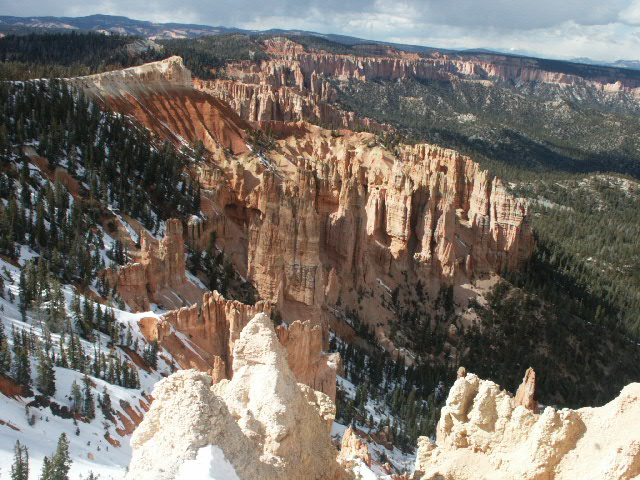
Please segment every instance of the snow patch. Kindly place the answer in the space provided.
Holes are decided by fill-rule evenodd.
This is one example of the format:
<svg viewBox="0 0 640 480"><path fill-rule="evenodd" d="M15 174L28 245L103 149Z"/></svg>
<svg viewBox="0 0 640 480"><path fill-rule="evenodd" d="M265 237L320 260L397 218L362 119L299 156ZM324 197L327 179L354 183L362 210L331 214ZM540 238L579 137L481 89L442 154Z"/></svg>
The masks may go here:
<svg viewBox="0 0 640 480"><path fill-rule="evenodd" d="M240 480L232 464L225 458L224 453L217 445L209 445L200 448L195 459L185 461L181 466L175 480Z"/></svg>

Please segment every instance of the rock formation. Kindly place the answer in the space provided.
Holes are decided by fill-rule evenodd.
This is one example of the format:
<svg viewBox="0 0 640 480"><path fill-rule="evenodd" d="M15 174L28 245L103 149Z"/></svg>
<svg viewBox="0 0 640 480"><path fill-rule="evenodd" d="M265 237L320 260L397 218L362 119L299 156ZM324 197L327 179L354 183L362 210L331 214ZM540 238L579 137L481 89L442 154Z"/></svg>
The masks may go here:
<svg viewBox="0 0 640 480"><path fill-rule="evenodd" d="M340 453L339 452L338 460L345 465L349 465L349 463L355 459L359 459L369 467L371 466L371 454L367 445L354 431L350 425L345 432L342 438Z"/></svg>
<svg viewBox="0 0 640 480"><path fill-rule="evenodd" d="M216 291L205 293L201 303L168 312L161 317L144 317L139 322L141 331L149 341L156 341L173 356L183 369L195 369L210 373L215 383L223 379L232 379L233 348L242 330L257 313L270 313L271 307L266 303L261 301L252 306L236 301L226 299ZM288 328L282 325L277 328L277 335L286 349L289 366L298 381L326 394L335 402L337 369L340 362L339 354L326 354L328 331L319 325L313 325L308 321L303 322L295 321Z"/></svg>
<svg viewBox="0 0 640 480"><path fill-rule="evenodd" d="M289 365L298 381L326 394L334 401L336 396L336 382L337 368L340 361L338 353L328 354L323 352L328 349L328 344L325 340L328 336L328 331L319 325L313 325L308 321L303 322L295 321L288 328L282 324L276 329L279 340L287 350Z"/></svg>
<svg viewBox="0 0 640 480"><path fill-rule="evenodd" d="M175 331L180 332L182 340L187 340L190 348L183 352L183 356L177 356L182 368L195 368L206 371L214 370L218 372L215 376L222 378L231 378L234 345L244 327L258 313L270 313L270 306L264 302L258 302L253 306L247 305L237 301L226 299L216 291L204 293L201 303L167 312L158 323L156 338L151 331L148 337L152 340L158 340L159 344L173 353L172 340ZM204 360L208 368L203 369L199 364Z"/></svg>
<svg viewBox="0 0 640 480"><path fill-rule="evenodd" d="M448 54L416 55L383 46L368 56L334 54L316 49L308 49L284 37L267 39L262 42L271 59L259 62L243 61L228 64L220 70L222 78L208 81L194 80L195 88L214 95L230 105L243 119L253 122L294 122L303 120L336 128L383 130L389 128L366 118L359 118L352 112L341 110L334 105L338 94L331 81L345 82L350 80L365 81L375 79L393 80L406 79L491 83L518 83L530 82L582 88L611 93L630 93L637 97L640 90L640 82L634 78L620 78L604 68L599 75L580 76L577 71L572 74L547 69L551 65L540 65L539 60L491 55L468 55Z"/></svg>
<svg viewBox="0 0 640 480"><path fill-rule="evenodd" d="M516 406L520 405L536 413L538 410L538 406L535 400L536 376L535 372L532 368L528 368L521 384L518 388L514 399L514 403Z"/></svg>
<svg viewBox="0 0 640 480"><path fill-rule="evenodd" d="M431 480L566 480L620 480L637 478L640 473L640 431L637 427L640 416L640 384L634 383L624 388L618 397L606 405L598 408L584 408L577 410L546 408L540 415L516 403L510 395L493 382L481 380L473 373L457 379L441 412L435 445L426 437L420 437L414 479Z"/></svg>
<svg viewBox="0 0 640 480"><path fill-rule="evenodd" d="M179 146L190 145L200 139L210 152L221 152L225 147L235 152L245 152L247 148L243 138L249 125L238 117L229 106L213 96L198 91L192 87L191 72L185 68L181 57L174 56L164 60L126 69L70 79L69 82L83 89L86 94L103 103L110 108L123 114L135 117L146 127Z"/></svg>
<svg viewBox="0 0 640 480"><path fill-rule="evenodd" d="M329 434L335 408L327 396L308 387L297 383L287 363L285 350L279 342L267 314L258 314L246 325L235 344L233 354L233 378L214 384L208 374L191 370L179 371L158 384L153 393L155 400L145 418L132 437L133 455L126 479L139 479L167 480L175 478L185 462L195 459L200 451L214 446L222 451L224 457L241 480L264 479L271 480L301 478L336 480L349 477L336 460L336 452L331 444Z"/></svg>
<svg viewBox="0 0 640 480"><path fill-rule="evenodd" d="M164 238L158 242L143 230L141 234L141 257L137 263L130 263L118 268L106 269L103 276L109 284L134 311L149 311L151 302L170 308L192 303L202 294L202 290L187 280L185 270L185 253L181 222L176 219L169 219L166 223L166 232Z"/></svg>
<svg viewBox="0 0 640 480"><path fill-rule="evenodd" d="M179 145L201 139L211 153L209 159L190 167L202 187L203 220L189 221L186 239L191 247L202 250L208 244L211 231L217 234L217 243L231 258L238 272L256 286L260 298L277 307L286 321L313 319L348 336L350 328L344 320L346 308L361 312L364 320L375 318L374 330L381 344L396 356L401 355L387 335L395 314L385 306L393 290L421 280L434 298L442 285L467 283L475 277L519 268L531 255L533 240L525 202L510 195L501 181L458 152L429 145L402 145L387 150L374 134L327 130L301 122L270 124L275 137L274 148L258 155L250 150L244 130L250 126L220 99L185 85L182 62L172 59L171 77L180 80L130 96L128 87L106 89L102 99L118 111L137 116L146 126ZM371 60L372 64L356 68L352 58L312 57L301 55L293 74L277 63L262 66L250 62L228 67L226 74L234 81L259 84L266 67L270 85L277 89L292 83L323 96L316 71L334 75L374 75L392 67L406 72L411 59ZM283 47L277 42L266 46L276 53ZM115 79L129 82L128 76L114 75ZM284 52L300 52L294 44ZM133 89L138 89L140 82L132 80ZM203 109L210 109L215 115L205 115ZM153 68L146 65L142 74Z"/></svg>

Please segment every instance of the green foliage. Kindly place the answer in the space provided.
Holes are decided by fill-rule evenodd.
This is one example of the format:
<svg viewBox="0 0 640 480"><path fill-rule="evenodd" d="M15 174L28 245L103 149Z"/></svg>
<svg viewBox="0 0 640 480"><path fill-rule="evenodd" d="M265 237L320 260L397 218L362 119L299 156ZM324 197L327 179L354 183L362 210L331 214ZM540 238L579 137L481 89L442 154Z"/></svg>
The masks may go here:
<svg viewBox="0 0 640 480"><path fill-rule="evenodd" d="M483 378L490 378L512 392L517 388L526 369L533 366L539 380L536 390L536 398L544 404L575 408L583 406L603 404L616 396L622 387L640 377L640 368L637 345L624 337L601 326L588 322L565 310L558 304L548 304L539 298L503 282L496 285L488 298L489 306L475 308L481 319L481 323L470 327L463 333L459 349L469 351L461 362L472 367L474 372Z"/></svg>
<svg viewBox="0 0 640 480"><path fill-rule="evenodd" d="M516 85L498 82L492 85L469 81L418 80L409 78L397 81L390 80L333 82L339 94L338 103L345 109L376 120L394 125L414 141L424 141L455 149L471 156L499 176L508 180L533 179L553 171L576 172L614 171L640 176L640 122L638 101L629 95L619 94L616 102L609 100L594 89L581 88L578 92L555 85L530 82ZM582 96L578 102L573 93Z"/></svg>
<svg viewBox="0 0 640 480"><path fill-rule="evenodd" d="M165 48L165 56L177 55L182 57L186 65L196 77L203 79L211 79L219 76L213 70L220 68L230 61L250 60L256 62L268 58L254 37L243 34L226 34L222 35L206 36L190 39L162 40L158 42Z"/></svg>
<svg viewBox="0 0 640 480"><path fill-rule="evenodd" d="M97 235L99 223L108 203L123 213L140 220L147 229L154 231L159 226L159 220L171 217L184 217L199 213L199 187L188 179L183 170L189 159L169 145L151 137L148 131L121 116L105 113L61 82L51 81L47 83L0 84L0 131L5 132L9 146L5 157L0 158L9 171L0 173L0 193L7 201L7 207L0 210L0 248L4 245L4 253L15 256L15 243L26 243L39 253L51 275L66 283L77 282L87 286L105 266L99 250L103 248L101 237ZM88 189L81 189L77 198L70 202L69 193L64 185L47 181L30 169L28 158L17 155L18 145L26 142L38 142L38 152L48 159L51 167L63 161L80 184L89 185ZM20 308L23 313L35 303L36 308L47 302L47 313L57 323L64 324L65 317L59 285L55 282L36 293L21 277ZM121 248L114 251L115 261L124 262L125 252ZM99 286L102 291L107 290L100 280ZM20 195L14 183L20 184ZM37 296L44 292L47 298Z"/></svg>
<svg viewBox="0 0 640 480"><path fill-rule="evenodd" d="M525 272L508 276L514 283L557 305L566 314L573 315L640 340L640 247L638 243L640 236L640 184L633 180L609 176L594 176L586 178L572 178L551 182L521 183L516 188L517 193L536 200L532 206L532 224L536 233L536 246L533 258Z"/></svg>
<svg viewBox="0 0 640 480"><path fill-rule="evenodd" d="M25 445L21 445L19 441L16 441L14 448L14 460L11 469L11 480L28 480L29 474L29 456L28 449Z"/></svg>
<svg viewBox="0 0 640 480"><path fill-rule="evenodd" d="M43 461L43 466L40 480L69 480L69 472L72 462L69 455L69 441L64 432L59 437L56 450L54 454L51 458L45 457Z"/></svg>
<svg viewBox="0 0 640 480"><path fill-rule="evenodd" d="M264 131L261 129L251 129L246 139L254 154L259 155L263 155L274 149L276 146L274 138L270 131Z"/></svg>
<svg viewBox="0 0 640 480"><path fill-rule="evenodd" d="M93 394L91 390L91 386L89 378L85 375L83 379L84 386L83 393L82 406L80 410L81 415L87 418L91 419L95 418L95 404Z"/></svg>
<svg viewBox="0 0 640 480"><path fill-rule="evenodd" d="M61 78L86 75L132 66L159 59L160 53L153 50L142 50L126 49L138 38L128 36L108 35L92 32L72 32L68 33L34 33L27 35L8 35L0 39L0 80L25 80L35 78Z"/></svg>
<svg viewBox="0 0 640 480"><path fill-rule="evenodd" d="M441 405L434 401L434 392L440 381L452 382L455 375L451 369L444 365L405 367L402 362L392 360L388 354L378 347L372 347L372 351L334 340L331 344L331 350L336 349L340 354L344 367L345 377L356 386L355 398L350 399L342 389L338 388L336 400L337 418L341 423L347 424L364 425L378 431L390 426L394 443L406 453L413 451L418 437L422 435L434 435ZM396 420L392 425L388 419L375 424L366 407L370 400L383 405L386 410L377 413L384 415L390 415Z"/></svg>
<svg viewBox="0 0 640 480"><path fill-rule="evenodd" d="M42 351L38 354L37 375L37 387L43 395L50 396L55 395L56 387L55 371L51 359L46 352Z"/></svg>

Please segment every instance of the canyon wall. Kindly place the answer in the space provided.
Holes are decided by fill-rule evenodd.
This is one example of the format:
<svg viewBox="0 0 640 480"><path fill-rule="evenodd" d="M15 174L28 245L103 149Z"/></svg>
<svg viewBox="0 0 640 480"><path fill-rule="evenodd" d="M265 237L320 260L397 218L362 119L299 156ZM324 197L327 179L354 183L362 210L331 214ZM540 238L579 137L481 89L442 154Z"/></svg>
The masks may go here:
<svg viewBox="0 0 640 480"><path fill-rule="evenodd" d="M421 280L435 296L441 285L464 284L477 277L517 269L529 258L534 244L525 202L510 195L502 182L456 151L423 144L385 148L374 134L345 130L331 131L302 122L273 124L276 138L266 151L257 151L242 128L249 127L228 105L208 93L184 86L186 68L175 58L159 62L161 73L170 62L173 81L155 91L153 86L142 94L137 80L118 89L110 87L99 97L120 112L136 115L144 124L169 140L202 140L211 152L209 157L188 167L202 187L202 218L188 220L186 242L193 248L204 249L215 231L218 245L230 256L238 272L256 286L260 298L276 307L286 321L307 320L347 331L350 327L344 322L346 309L359 312L382 339L395 317L388 305L392 290ZM274 64L271 68L274 89L288 82L311 89L314 95L329 95L305 83L306 67L300 65L291 79ZM99 85L130 81L118 73L109 83L102 76ZM218 116L203 120L202 112L210 107ZM191 108L174 108L177 102L186 102ZM155 64L139 67L144 75ZM253 74L254 64L240 81ZM387 340L384 345L393 352L393 344ZM244 94L241 87L233 96ZM260 71L253 81L260 82Z"/></svg>
<svg viewBox="0 0 640 480"><path fill-rule="evenodd" d="M191 73L185 67L181 57L174 56L164 60L126 69L82 77L67 79L71 84L80 88L90 97L119 113L133 116L145 126L162 137L171 141L180 148L193 145L199 139L210 152L219 153L226 151L237 152L248 151L244 140L245 130L250 126L238 117L228 105L216 98L193 88Z"/></svg>
<svg viewBox="0 0 640 480"><path fill-rule="evenodd" d="M286 38L275 37L263 40L264 49L272 58L260 62L244 61L231 63L218 70L221 78L207 81L194 79L194 87L219 98L231 106L238 115L251 122L284 122L307 121L330 128L367 129L371 131L386 130L390 127L341 109L335 105L338 93L333 83L354 80L362 81L411 79L441 81L521 84L526 83L548 84L584 88L611 93L629 93L635 97L640 97L640 80L612 75L604 68L601 75L581 76L578 69L573 73L556 72L545 68L538 59L507 57L486 54L465 56L436 53L424 57L384 47L370 56L334 54L318 49L308 49Z"/></svg>
<svg viewBox="0 0 640 480"><path fill-rule="evenodd" d="M373 134L346 132L338 137L318 127L305 125L301 134L279 141L276 149L269 153L269 169L260 158L250 158L222 169L229 173L224 187L210 182L209 196L219 206L206 212L221 244L246 276L257 288L261 298L279 307L286 320L323 318L340 302L378 301L397 286L420 279L426 283L433 279L446 283L464 283L477 276L519 268L530 256L533 244L525 202L509 194L500 180L481 170L477 164L454 151L427 145L403 146L392 152L377 144ZM195 230L188 240L195 245L207 238L207 230Z"/></svg>
<svg viewBox="0 0 640 480"><path fill-rule="evenodd" d="M493 382L479 379L476 375L470 374L458 379L451 389L446 404L442 409L435 444L425 437L420 438L414 480L469 480L481 478L489 480L562 480L566 479L601 480L621 480L638 478L640 474L640 431L637 427L640 410L640 384L636 383L626 386L617 398L603 407L574 410L547 407L539 414L521 405L522 395L515 399ZM522 388L531 392L532 378L529 371Z"/></svg>

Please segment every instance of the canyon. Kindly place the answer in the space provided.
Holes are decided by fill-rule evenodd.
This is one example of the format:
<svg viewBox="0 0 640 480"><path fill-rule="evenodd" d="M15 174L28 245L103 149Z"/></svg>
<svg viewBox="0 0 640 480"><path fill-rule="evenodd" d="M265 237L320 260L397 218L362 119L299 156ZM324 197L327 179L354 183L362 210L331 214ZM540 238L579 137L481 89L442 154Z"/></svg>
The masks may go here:
<svg viewBox="0 0 640 480"><path fill-rule="evenodd" d="M36 212L37 239L19 230L3 236L2 310L12 333L0 345L8 354L4 372L7 412L0 423L36 446L46 410L74 412L80 397L70 384L82 385L82 424L52 417L52 425L68 434L83 475L95 459L104 468L129 466L125 478L325 479L458 480L634 479L640 477L640 439L636 430L640 390L634 379L635 345L606 321L616 315L615 304L599 304L594 319L585 315L592 303L570 274L584 273L565 252L540 241L538 201L553 213L580 212L537 195L536 182L548 179L554 193L575 192L584 182L529 176L531 195L525 197L518 180L503 180L483 166L498 158L507 173L545 133L532 121L533 140L525 135L505 151L498 143L512 139L493 120L509 123L536 102L563 117L567 105L553 95L562 89L569 97L586 91L598 99L636 101L640 86L639 75L612 76L608 68L588 70L543 60L465 52L410 52L380 45L338 47L317 39L272 34L234 37L203 64L192 51L135 67L65 80L92 100L87 118L81 95L63 82L14 82L6 93L9 131L27 158L12 156L0 182L7 200L2 214L19 226L33 221L30 187L43 207ZM424 118L438 128L452 118L460 125L479 124L465 140L490 145L491 159L484 158L459 136L450 143L438 136L417 135L349 93L358 88L384 111L396 100L415 106L398 114L415 115L424 106ZM38 379L25 381L43 394L42 373L49 354L56 402L14 383L20 343L37 364ZM73 297L67 331L40 294L59 290L62 300ZM66 272L57 255L77 214L82 219ZM91 274L75 285L73 258L79 247ZM17 122L26 113L53 127L51 135ZM597 184L587 191L615 203L620 198L610 185ZM50 105L53 116L67 109L66 137L47 114ZM74 127L73 118L87 119L92 131ZM440 100L443 106L432 118L427 110ZM486 118L463 111L472 103ZM39 296L28 305L25 285ZM636 193L626 184L623 205ZM112 183L110 172L129 171ZM615 126L615 117L593 116ZM3 441L3 460L13 448ZM150 44L137 39L131 50ZM11 191L17 177L22 191ZM491 117L501 108L510 115ZM75 206L67 205L65 186Z"/></svg>
<svg viewBox="0 0 640 480"><path fill-rule="evenodd" d="M277 309L285 321L307 320L330 327L348 336L353 326L344 323L345 310L361 311L364 318L377 318L366 326L397 357L405 357L387 336L394 314L386 305L394 288L421 280L434 297L443 285L468 283L477 278L519 268L529 258L534 244L525 202L510 195L504 183L456 151L425 144L384 147L375 134L348 130L332 131L304 122L272 122L273 143L266 152L251 151L250 125L220 99L192 86L190 75L178 56L152 64L73 80L88 93L120 113L136 116L145 126L179 145L201 141L209 151L208 158L189 168L202 187L202 219L189 220L185 226L186 244L195 249L204 249L215 231L217 246L230 256L237 271L255 286L261 299Z"/></svg>

